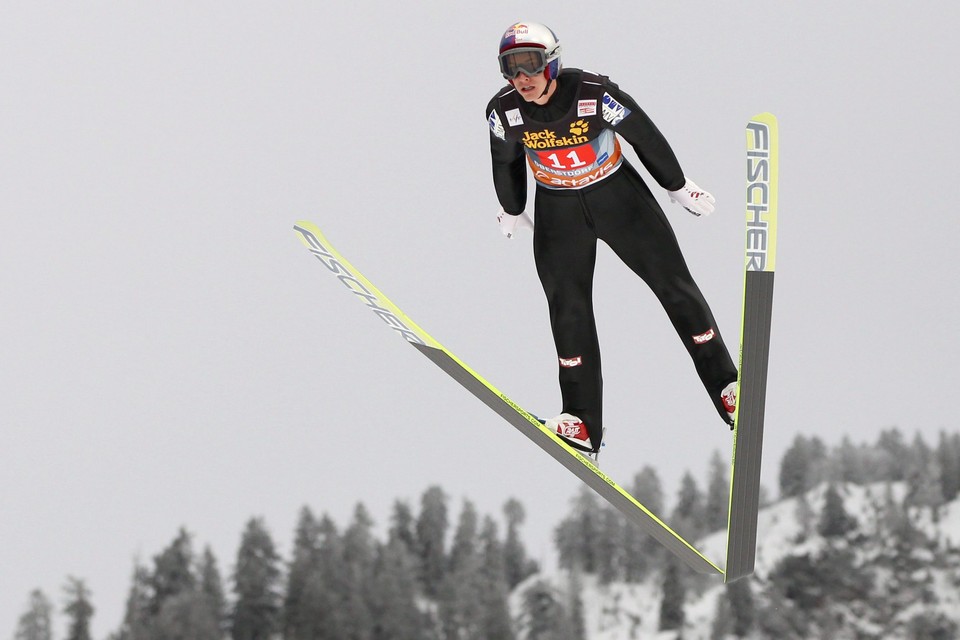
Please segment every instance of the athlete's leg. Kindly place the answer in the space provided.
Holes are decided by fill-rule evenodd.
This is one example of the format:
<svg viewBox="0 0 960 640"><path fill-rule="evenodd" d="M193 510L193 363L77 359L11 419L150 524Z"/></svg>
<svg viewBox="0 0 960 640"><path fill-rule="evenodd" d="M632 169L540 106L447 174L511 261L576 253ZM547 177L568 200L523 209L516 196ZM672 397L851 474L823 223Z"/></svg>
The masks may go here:
<svg viewBox="0 0 960 640"><path fill-rule="evenodd" d="M723 341L710 308L688 269L675 235L664 213L643 181L630 166L625 165L606 184L586 194L588 209L596 224L598 234L628 266L645 281L660 301L693 361L699 376L713 403L722 417L727 421L727 415L720 400L720 393L727 384L737 379L736 368Z"/></svg>
<svg viewBox="0 0 960 640"><path fill-rule="evenodd" d="M534 253L538 274L548 302L551 326L559 360L559 380L563 405L562 411L577 416L586 424L593 445L598 448L602 437L602 384L600 354L592 301L592 286L596 255L597 238L583 211L578 193L555 193L538 188L535 208Z"/></svg>

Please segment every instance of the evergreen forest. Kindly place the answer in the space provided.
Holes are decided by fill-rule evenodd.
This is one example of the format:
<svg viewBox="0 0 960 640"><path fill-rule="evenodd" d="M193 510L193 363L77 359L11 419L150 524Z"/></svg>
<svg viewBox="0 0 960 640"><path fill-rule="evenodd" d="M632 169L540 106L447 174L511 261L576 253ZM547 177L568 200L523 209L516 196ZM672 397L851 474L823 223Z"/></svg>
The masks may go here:
<svg viewBox="0 0 960 640"><path fill-rule="evenodd" d="M383 537L374 535L374 519L362 503L357 504L349 522L339 523L305 505L298 515L290 557L280 556L267 523L254 516L243 527L235 556L223 563L207 548L198 548L191 531L182 527L166 547L132 566L124 616L105 640L584 640L643 637L645 628L664 638L956 638L960 632L957 610L960 603L960 533L952 523L960 523L960 434L941 432L935 444L892 428L882 431L875 442L827 444L815 437L797 436L779 462L775 497L765 490L761 500L761 545L767 528L787 531L784 545L759 550L757 575L729 585L691 572L585 487L571 502L568 514L553 528L558 570L546 572L529 557L523 542L524 506L508 498L497 515L480 514L468 498L455 507L440 485L425 489L416 505L395 501ZM688 540L706 540L726 530L729 460L715 452L700 483L694 473L685 473L674 496L666 497L656 468L641 468L625 488ZM96 609L91 588L82 577L67 576L56 599L38 589L26 595L13 640L93 640L90 629ZM619 601L631 594L642 603L632 608Z"/></svg>

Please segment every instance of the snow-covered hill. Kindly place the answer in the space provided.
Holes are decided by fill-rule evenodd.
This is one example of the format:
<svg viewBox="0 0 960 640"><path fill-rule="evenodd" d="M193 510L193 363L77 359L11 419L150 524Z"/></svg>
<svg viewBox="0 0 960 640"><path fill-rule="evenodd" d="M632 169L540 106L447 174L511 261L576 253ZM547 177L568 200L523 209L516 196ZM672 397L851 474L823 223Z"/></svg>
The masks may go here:
<svg viewBox="0 0 960 640"><path fill-rule="evenodd" d="M935 514L929 507L901 510L907 488L903 483L865 485L843 484L832 487L852 525L844 535L825 537L817 531L830 488L824 483L802 496L775 502L759 513L756 573L749 579L754 621L749 638L773 637L770 628L793 621L790 632L778 631L778 637L878 638L951 638L960 626L960 553L955 548L960 542L960 498L939 508ZM571 585L579 584L585 640L683 639L692 640L736 637L722 634L715 622L722 601L728 601L728 588L719 579L703 578L685 570L684 627L681 635L676 631L659 631L663 576L658 570L641 583L600 584L595 575L573 575L565 571L531 576L511 594L511 609L518 620L523 618L524 591L534 585L547 585L559 602L569 605ZM726 546L725 532L717 531L695 545L708 557L721 564ZM836 579L827 579L831 568L839 572ZM835 583L852 580L850 589ZM770 621L781 616L786 622ZM820 592L828 595L817 601ZM858 595L857 587L867 592Z"/></svg>

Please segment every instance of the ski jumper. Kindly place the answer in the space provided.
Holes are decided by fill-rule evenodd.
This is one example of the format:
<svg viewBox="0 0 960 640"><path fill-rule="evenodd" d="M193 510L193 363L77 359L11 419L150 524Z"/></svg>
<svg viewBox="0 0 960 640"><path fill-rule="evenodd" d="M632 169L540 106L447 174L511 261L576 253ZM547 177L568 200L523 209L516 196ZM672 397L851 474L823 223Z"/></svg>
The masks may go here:
<svg viewBox="0 0 960 640"><path fill-rule="evenodd" d="M592 299L592 287L598 239L603 240L632 271L642 278L658 298L689 353L702 382L720 415L726 419L719 392L738 375L709 307L689 271L667 217L636 170L622 156L617 134L632 145L644 166L663 189L676 190L684 187L685 176L669 144L636 102L607 77L576 69L563 69L554 94L545 106L526 102L511 85L497 93L487 106L494 184L499 201L506 213L519 214L525 210L527 197L526 164L536 179L534 250L536 268L548 302L551 326L558 356L562 411L579 417L587 427L592 442L598 448L602 437L602 387L601 360Z"/></svg>

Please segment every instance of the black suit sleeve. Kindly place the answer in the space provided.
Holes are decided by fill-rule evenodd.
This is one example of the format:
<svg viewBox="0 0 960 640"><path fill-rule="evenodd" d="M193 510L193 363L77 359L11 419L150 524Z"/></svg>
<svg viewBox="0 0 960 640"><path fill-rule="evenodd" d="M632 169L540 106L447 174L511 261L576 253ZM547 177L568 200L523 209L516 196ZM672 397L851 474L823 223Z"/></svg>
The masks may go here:
<svg viewBox="0 0 960 640"><path fill-rule="evenodd" d="M633 98L608 79L604 79L607 93L621 105L631 112L612 128L633 147L644 166L662 188L672 191L682 188L685 183L684 173L672 149L666 139L649 117L643 111Z"/></svg>
<svg viewBox="0 0 960 640"><path fill-rule="evenodd" d="M516 215L521 213L526 209L527 191L527 184L525 156L522 144L518 141L503 140L491 130L489 134L492 165L493 181L498 199L504 211ZM486 113L488 117L495 108L495 100L488 105Z"/></svg>

